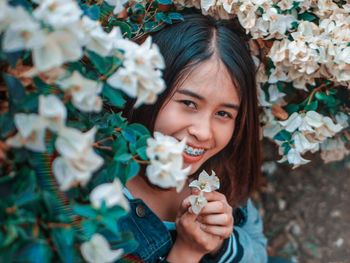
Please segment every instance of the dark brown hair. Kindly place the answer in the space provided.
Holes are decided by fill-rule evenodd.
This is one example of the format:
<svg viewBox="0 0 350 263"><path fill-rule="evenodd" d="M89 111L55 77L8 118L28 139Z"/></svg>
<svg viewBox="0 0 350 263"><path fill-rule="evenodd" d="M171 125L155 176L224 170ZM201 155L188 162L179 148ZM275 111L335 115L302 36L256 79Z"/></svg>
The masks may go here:
<svg viewBox="0 0 350 263"><path fill-rule="evenodd" d="M208 59L214 54L221 60L228 70L240 97L240 108L235 123L235 130L231 140L225 148L204 163L197 173L203 169L209 173L214 169L221 182L220 192L224 193L231 205L236 206L244 203L258 185L260 177L260 151L258 106L255 76L255 66L250 54L246 37L235 21L217 20L197 14L184 15L184 21L167 26L152 36L154 42L158 45L165 60L166 66L164 77L167 88L159 97L156 103L152 105L143 105L135 110L133 106L134 100L128 101L124 114L132 123L137 122L143 124L153 133L156 118L163 104L172 93L175 87L200 63Z"/></svg>

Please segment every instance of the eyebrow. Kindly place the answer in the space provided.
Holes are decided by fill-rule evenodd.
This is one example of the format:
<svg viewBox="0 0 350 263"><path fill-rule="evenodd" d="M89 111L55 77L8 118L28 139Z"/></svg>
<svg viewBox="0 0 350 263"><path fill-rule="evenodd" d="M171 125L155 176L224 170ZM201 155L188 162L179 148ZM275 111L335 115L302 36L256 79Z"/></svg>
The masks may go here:
<svg viewBox="0 0 350 263"><path fill-rule="evenodd" d="M189 96L197 99L203 101L205 100L204 97L203 97L196 93L192 91L184 89L180 90L177 90L176 92L184 95L188 95ZM239 105L235 104L227 103L220 104L225 107L230 108L237 110L239 110Z"/></svg>

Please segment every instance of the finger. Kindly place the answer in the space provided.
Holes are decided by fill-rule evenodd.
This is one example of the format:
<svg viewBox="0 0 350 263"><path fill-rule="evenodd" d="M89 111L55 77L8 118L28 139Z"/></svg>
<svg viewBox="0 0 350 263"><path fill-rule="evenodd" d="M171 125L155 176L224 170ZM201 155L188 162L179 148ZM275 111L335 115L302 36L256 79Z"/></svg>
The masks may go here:
<svg viewBox="0 0 350 263"><path fill-rule="evenodd" d="M188 197L186 198L181 202L178 213L181 215L188 211L191 205L190 201L189 201Z"/></svg>
<svg viewBox="0 0 350 263"><path fill-rule="evenodd" d="M211 214L207 215L203 215L199 216L197 220L201 223L203 224L210 225L223 226L232 227L233 225L233 219L232 214Z"/></svg>
<svg viewBox="0 0 350 263"><path fill-rule="evenodd" d="M218 201L211 201L213 202L208 202L206 206L202 209L200 214L221 214L225 213L232 214L232 207L227 204L226 202Z"/></svg>
<svg viewBox="0 0 350 263"><path fill-rule="evenodd" d="M209 234L215 235L220 237L224 239L228 238L232 233L233 229L234 228L228 227L216 226L201 224L200 227L203 231Z"/></svg>
<svg viewBox="0 0 350 263"><path fill-rule="evenodd" d="M226 196L223 194L216 191L211 191L213 192L205 192L203 193L205 198L209 201L207 202L214 201L220 201L227 202Z"/></svg>

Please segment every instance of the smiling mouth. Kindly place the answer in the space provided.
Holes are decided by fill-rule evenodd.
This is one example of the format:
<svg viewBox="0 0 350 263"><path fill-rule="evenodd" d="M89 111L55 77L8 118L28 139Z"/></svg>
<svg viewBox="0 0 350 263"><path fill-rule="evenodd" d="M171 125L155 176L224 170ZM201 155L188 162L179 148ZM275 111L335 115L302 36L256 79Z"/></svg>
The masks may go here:
<svg viewBox="0 0 350 263"><path fill-rule="evenodd" d="M205 153L205 149L201 148L196 148L186 145L184 149L184 153L187 155L194 157L196 157L204 154Z"/></svg>
<svg viewBox="0 0 350 263"><path fill-rule="evenodd" d="M182 155L184 160L184 162L189 163L193 163L198 161L201 160L204 155L204 154L206 151L205 149L201 148L197 148L186 145Z"/></svg>

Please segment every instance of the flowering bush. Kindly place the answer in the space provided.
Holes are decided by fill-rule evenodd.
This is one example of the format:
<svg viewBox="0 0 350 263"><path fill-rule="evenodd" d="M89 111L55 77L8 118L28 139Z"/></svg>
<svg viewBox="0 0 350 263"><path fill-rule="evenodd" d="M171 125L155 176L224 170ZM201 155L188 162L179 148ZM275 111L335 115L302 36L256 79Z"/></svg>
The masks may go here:
<svg viewBox="0 0 350 263"><path fill-rule="evenodd" d="M257 73L263 135L277 142L282 157L295 167L308 162L302 155L307 152L321 151L321 157L327 162L344 158L350 152L347 148L349 143L350 31L350 6L343 1L287 1L256 0L252 1L144 0L133 1L37 0L0 0L0 66L3 73L0 82L0 137L0 226L0 253L2 262L10 262L25 258L31 262L39 258L48 263L55 257L64 262L79 262L82 258L89 262L113 262L123 254L131 252L137 245L130 233L120 233L115 222L128 211L129 207L122 191L126 181L138 173L141 165L150 164L146 169L150 181L162 187L175 187L179 190L184 184L188 169L183 170L181 154L185 144L159 134L152 139L147 128L138 124L131 124L121 115L126 96L136 98L135 108L144 103L153 103L166 86L162 77L163 59L148 33L158 30L163 26L182 19L181 11L202 12L216 17L232 19L236 16L242 26L251 37L251 50L259 70Z"/></svg>

